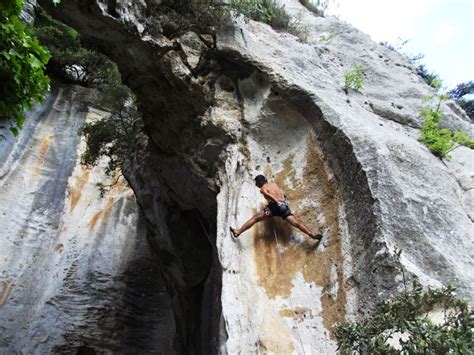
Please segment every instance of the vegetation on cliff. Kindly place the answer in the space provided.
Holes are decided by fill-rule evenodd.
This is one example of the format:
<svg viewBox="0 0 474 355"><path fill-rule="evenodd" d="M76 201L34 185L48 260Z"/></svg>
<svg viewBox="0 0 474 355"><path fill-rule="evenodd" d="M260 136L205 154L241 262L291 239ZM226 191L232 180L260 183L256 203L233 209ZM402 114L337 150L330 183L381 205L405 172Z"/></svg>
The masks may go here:
<svg viewBox="0 0 474 355"><path fill-rule="evenodd" d="M231 15L239 16L268 24L275 29L285 31L295 35L302 40L306 40L307 30L301 23L299 19L291 17L287 12L284 5L278 5L275 0L234 0L227 2L217 0L201 1L185 0L177 1L165 0L163 4L181 13L191 14L193 21L196 26L210 27L219 26L226 23L232 18ZM304 5L315 11L320 3L320 0L315 4L305 0ZM322 14L323 10L318 13Z"/></svg>
<svg viewBox="0 0 474 355"><path fill-rule="evenodd" d="M364 82L363 78L364 74L364 67L358 63L353 70L348 72L344 73L344 79L345 81L344 88L347 95L349 88L359 91L363 88Z"/></svg>
<svg viewBox="0 0 474 355"><path fill-rule="evenodd" d="M443 117L443 113L441 109L441 103L449 97L447 94L440 94L439 91L437 95L425 98L427 102L437 99L439 103L434 107L424 107L420 110L420 114L423 119L423 125L420 132L420 141L435 155L441 158L447 158L449 152L456 148L456 144L468 147L469 148L474 149L474 139L470 137L464 132L460 130L454 131L448 128L444 128L441 126ZM432 85L439 90L441 89L442 83L438 80Z"/></svg>
<svg viewBox="0 0 474 355"><path fill-rule="evenodd" d="M41 46L31 30L19 18L24 2L20 0L7 0L0 3L0 80L1 84L0 105L0 128L8 127L12 135L17 135L25 120L25 112L33 106L35 102L43 103L44 95L49 91L49 80L43 71L50 57L47 49ZM0 132L0 138L4 137Z"/></svg>
<svg viewBox="0 0 474 355"><path fill-rule="evenodd" d="M86 140L86 149L81 158L82 165L95 165L101 156L108 156L107 174L112 175L119 169L130 152L140 117L136 108L135 98L130 89L122 83L121 75L115 63L98 51L87 49L82 46L79 34L72 28L63 23L52 18L40 8L38 7L34 30L39 40L50 52L52 56L47 68L48 74L57 79L96 89L98 94L94 105L110 113L106 118L91 122L86 122L82 130Z"/></svg>
<svg viewBox="0 0 474 355"><path fill-rule="evenodd" d="M473 97L474 93L474 81L468 81L470 82L459 83L455 88L451 89L448 93L451 99L455 100L457 104L461 107L472 120L474 120L474 101Z"/></svg>
<svg viewBox="0 0 474 355"><path fill-rule="evenodd" d="M410 289L402 269L404 291L389 300L384 300L377 304L371 316L354 323L346 323L338 326L336 335L340 352L344 354L470 354L473 350L474 313L470 310L467 302L456 297L455 288L451 286L444 287L439 289L424 289L418 281L414 279ZM395 255L399 261L401 250L396 250ZM443 317L436 321L436 315Z"/></svg>

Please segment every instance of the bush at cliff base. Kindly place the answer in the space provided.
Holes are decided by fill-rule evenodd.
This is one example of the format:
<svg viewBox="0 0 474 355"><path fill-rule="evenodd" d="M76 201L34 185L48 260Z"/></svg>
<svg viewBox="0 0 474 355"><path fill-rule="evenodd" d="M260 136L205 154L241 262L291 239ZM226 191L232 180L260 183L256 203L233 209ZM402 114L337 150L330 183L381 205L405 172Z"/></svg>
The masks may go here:
<svg viewBox="0 0 474 355"><path fill-rule="evenodd" d="M433 289L423 290L421 284L415 280L410 290L405 290L391 300L380 302L371 316L358 322L339 325L336 333L339 349L342 354L474 354L473 334L474 330L474 316L466 301L456 298L454 287L450 286L440 289ZM434 313L442 316L442 321L435 321Z"/></svg>

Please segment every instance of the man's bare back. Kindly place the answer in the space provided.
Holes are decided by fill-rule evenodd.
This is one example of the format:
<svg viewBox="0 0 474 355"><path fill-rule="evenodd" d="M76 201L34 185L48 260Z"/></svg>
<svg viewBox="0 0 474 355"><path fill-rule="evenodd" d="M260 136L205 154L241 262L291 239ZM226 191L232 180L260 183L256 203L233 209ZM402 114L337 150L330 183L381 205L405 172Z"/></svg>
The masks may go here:
<svg viewBox="0 0 474 355"><path fill-rule="evenodd" d="M260 192L264 195L265 199L269 202L284 202L285 198L283 193L277 184L272 182L273 183L267 183L262 187L260 188Z"/></svg>

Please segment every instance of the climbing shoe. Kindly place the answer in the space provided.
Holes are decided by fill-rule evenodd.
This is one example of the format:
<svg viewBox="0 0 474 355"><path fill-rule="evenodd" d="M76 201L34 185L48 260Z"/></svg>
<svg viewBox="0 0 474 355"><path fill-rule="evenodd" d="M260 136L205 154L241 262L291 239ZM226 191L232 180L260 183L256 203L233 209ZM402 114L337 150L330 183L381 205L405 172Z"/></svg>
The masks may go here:
<svg viewBox="0 0 474 355"><path fill-rule="evenodd" d="M240 236L239 235L235 230L234 228L230 227L229 227L232 237L236 239Z"/></svg>

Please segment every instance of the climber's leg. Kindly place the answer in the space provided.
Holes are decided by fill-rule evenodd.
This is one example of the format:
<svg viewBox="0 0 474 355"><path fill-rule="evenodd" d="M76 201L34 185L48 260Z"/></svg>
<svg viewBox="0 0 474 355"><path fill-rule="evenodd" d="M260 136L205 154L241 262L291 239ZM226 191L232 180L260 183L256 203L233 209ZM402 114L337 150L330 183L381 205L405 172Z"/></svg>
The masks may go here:
<svg viewBox="0 0 474 355"><path fill-rule="evenodd" d="M290 215L285 218L284 219L293 226L297 228L310 237L310 238L320 240L323 238L320 234L313 234L311 230L302 222L295 216L293 214L291 215Z"/></svg>
<svg viewBox="0 0 474 355"><path fill-rule="evenodd" d="M244 232L250 228L256 223L262 221L266 216L267 215L263 212L259 212L255 214L248 220L238 229L230 228L232 233L235 237L237 237Z"/></svg>

